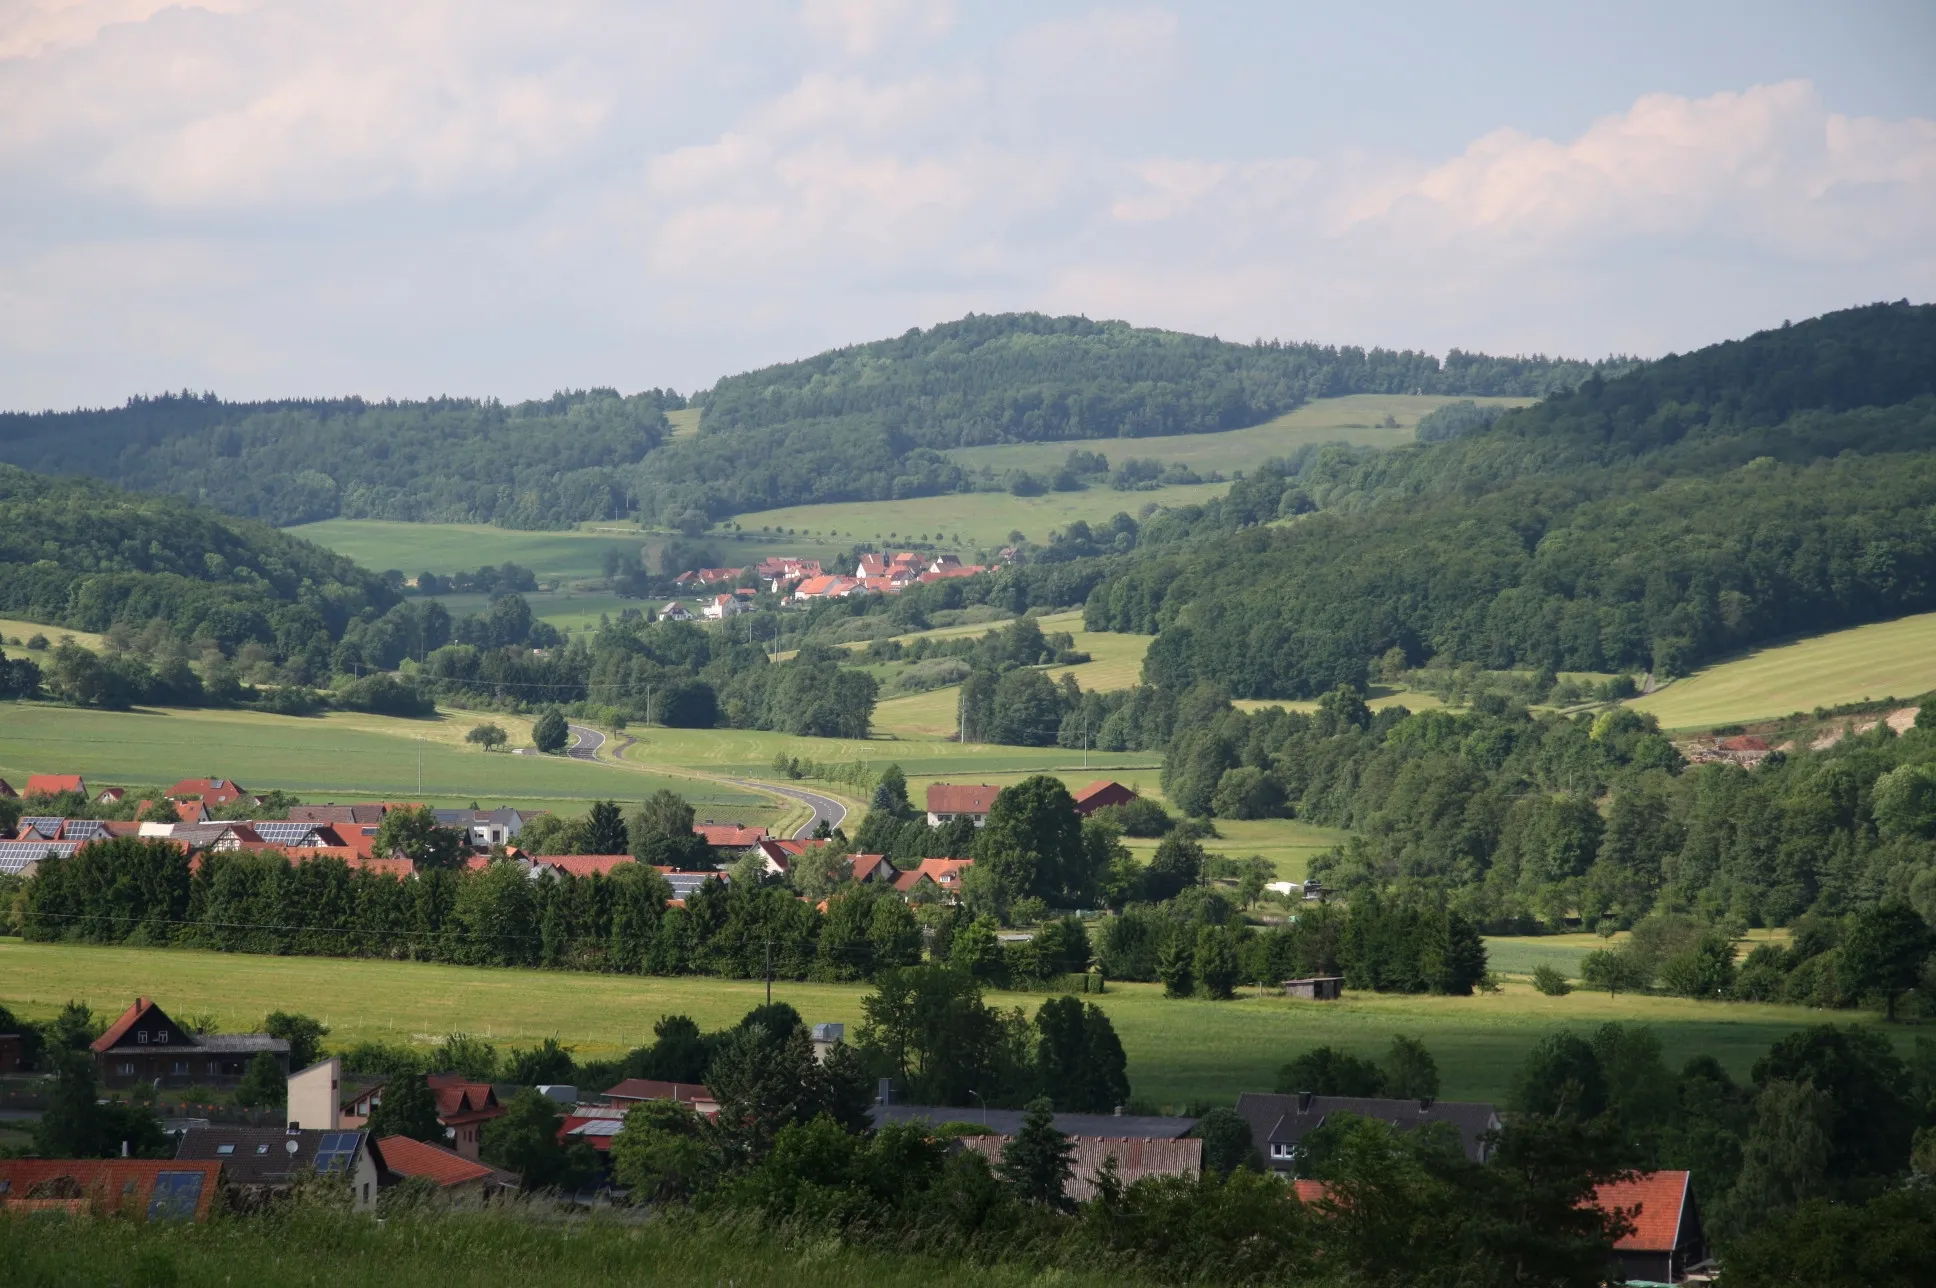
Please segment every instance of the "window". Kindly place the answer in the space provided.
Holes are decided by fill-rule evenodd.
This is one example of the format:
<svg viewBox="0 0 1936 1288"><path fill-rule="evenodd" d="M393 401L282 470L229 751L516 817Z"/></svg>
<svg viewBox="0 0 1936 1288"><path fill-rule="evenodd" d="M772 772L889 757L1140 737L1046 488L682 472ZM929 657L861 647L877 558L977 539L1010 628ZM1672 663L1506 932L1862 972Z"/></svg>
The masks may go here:
<svg viewBox="0 0 1936 1288"><path fill-rule="evenodd" d="M118 1067L118 1073L125 1076L132 1076L135 1072L135 1064L131 1061L122 1061Z"/></svg>
<svg viewBox="0 0 1936 1288"><path fill-rule="evenodd" d="M231 1143L229 1144L222 1144L217 1147L217 1152L218 1156L232 1156L235 1150L235 1145Z"/></svg>
<svg viewBox="0 0 1936 1288"><path fill-rule="evenodd" d="M157 1043L166 1044L169 1040L169 1032L165 1029L157 1030L156 1039Z"/></svg>
<svg viewBox="0 0 1936 1288"><path fill-rule="evenodd" d="M183 1060L177 1060L172 1063L172 1073L175 1075L186 1076L189 1072L189 1066L187 1061Z"/></svg>
<svg viewBox="0 0 1936 1288"><path fill-rule="evenodd" d="M268 1154L268 1144L258 1144L255 1153L259 1156Z"/></svg>
<svg viewBox="0 0 1936 1288"><path fill-rule="evenodd" d="M150 1035L144 1030L137 1033L138 1043L142 1044L146 1044Z"/></svg>

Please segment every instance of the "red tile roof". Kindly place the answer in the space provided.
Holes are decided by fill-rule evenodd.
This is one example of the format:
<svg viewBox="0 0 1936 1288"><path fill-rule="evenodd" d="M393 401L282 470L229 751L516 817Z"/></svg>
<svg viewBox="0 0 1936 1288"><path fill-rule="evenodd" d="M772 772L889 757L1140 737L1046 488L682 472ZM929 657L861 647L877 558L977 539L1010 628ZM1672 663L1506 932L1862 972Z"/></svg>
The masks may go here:
<svg viewBox="0 0 1936 1288"><path fill-rule="evenodd" d="M220 1186L221 1162L212 1161L107 1159L0 1159L0 1181L7 1182L0 1192L0 1210L79 1212L95 1205L145 1218L160 1174L198 1173L201 1179L190 1218L198 1222L206 1219ZM69 1181L83 1193L66 1195L29 1198L35 1186Z"/></svg>
<svg viewBox="0 0 1936 1288"><path fill-rule="evenodd" d="M98 1053L110 1051L120 1040L155 1004L145 997L138 997L135 1002L114 1021L104 1033L90 1044L90 1049Z"/></svg>
<svg viewBox="0 0 1936 1288"><path fill-rule="evenodd" d="M179 820L185 823L202 823L208 821L208 812L202 801L183 801L171 803Z"/></svg>
<svg viewBox="0 0 1936 1288"><path fill-rule="evenodd" d="M937 783L929 786L926 794L927 812L939 814L986 814L1002 788L985 784L957 784Z"/></svg>
<svg viewBox="0 0 1936 1288"><path fill-rule="evenodd" d="M479 1163L472 1162L445 1148L403 1136L388 1136L378 1140L378 1147L390 1171L408 1177L422 1177L444 1188L487 1179L494 1175L494 1169Z"/></svg>
<svg viewBox="0 0 1936 1288"><path fill-rule="evenodd" d="M764 827L748 827L738 824L700 824L693 827L694 833L704 838L708 845L717 848L733 848L750 849L768 836Z"/></svg>
<svg viewBox="0 0 1936 1288"><path fill-rule="evenodd" d="M1593 1203L1603 1211L1622 1210L1628 1214L1635 1228L1616 1243L1616 1250L1640 1252L1666 1252L1678 1247L1682 1231L1684 1209L1690 1194L1688 1171L1672 1170L1642 1173L1630 1180L1614 1182L1597 1188Z"/></svg>
<svg viewBox="0 0 1936 1288"><path fill-rule="evenodd" d="M439 1119L447 1126L462 1122L480 1121L500 1116L505 1109L497 1102L492 1084L467 1081L460 1074L446 1072L427 1075L426 1080L436 1100Z"/></svg>
<svg viewBox="0 0 1936 1288"><path fill-rule="evenodd" d="M184 779L169 789L166 795L179 800L198 796L204 803L213 806L225 805L241 799L247 794L240 785L231 780L212 778Z"/></svg>
<svg viewBox="0 0 1936 1288"><path fill-rule="evenodd" d="M587 877L593 875L609 876L618 867L635 862L634 856L628 854L608 855L581 854L577 855L554 855L530 856L530 862L535 866L550 866L578 877Z"/></svg>
<svg viewBox="0 0 1936 1288"><path fill-rule="evenodd" d="M864 882L885 876L887 880L892 881L901 874L882 854L857 854L850 858L850 875L855 882Z"/></svg>
<svg viewBox="0 0 1936 1288"><path fill-rule="evenodd" d="M1092 801L1096 801L1095 808L1135 798L1136 794L1133 790L1113 780L1095 780L1074 794L1074 801L1079 812L1087 812L1084 807Z"/></svg>
<svg viewBox="0 0 1936 1288"><path fill-rule="evenodd" d="M946 859L931 858L922 860L918 867L902 873L894 880L895 889L904 893L913 889L925 879L944 889L958 889L965 870L973 865L973 859Z"/></svg>
<svg viewBox="0 0 1936 1288"><path fill-rule="evenodd" d="M56 795L68 792L78 792L85 795L86 789L82 775L33 774L28 777L24 790L24 795Z"/></svg>

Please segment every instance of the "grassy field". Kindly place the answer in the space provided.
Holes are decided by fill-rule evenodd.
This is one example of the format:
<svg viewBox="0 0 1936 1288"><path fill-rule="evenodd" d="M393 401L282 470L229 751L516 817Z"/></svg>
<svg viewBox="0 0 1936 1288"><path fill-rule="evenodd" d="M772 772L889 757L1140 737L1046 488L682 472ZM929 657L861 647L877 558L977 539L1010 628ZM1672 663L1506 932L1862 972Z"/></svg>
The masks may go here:
<svg viewBox="0 0 1936 1288"><path fill-rule="evenodd" d="M0 1001L30 1019L47 1019L71 998L112 1016L141 994L179 1011L214 1013L225 1031L246 1031L274 1008L310 1013L330 1023L334 1046L370 1039L428 1045L450 1031L477 1032L505 1049L554 1035L586 1056L609 1056L650 1040L652 1023L662 1014L686 1013L708 1029L729 1025L764 998L759 981L614 976L321 958L244 956L177 950L35 944L0 939ZM1099 999L1123 1040L1136 1097L1151 1104L1230 1103L1242 1089L1268 1089L1279 1065L1322 1043L1367 1055L1379 1054L1395 1032L1417 1035L1434 1051L1447 1098L1502 1097L1531 1043L1558 1024L1584 1030L1611 1020L1648 1023L1659 1033L1671 1068L1697 1053L1710 1053L1741 1079L1772 1040L1800 1026L1873 1018L1784 1007L1580 993L1551 999L1510 981L1499 994L1459 998L1351 994L1337 1003L1308 1003L1251 994L1229 1003L1165 999L1155 985L1115 985ZM808 1022L840 1021L857 1028L866 986L778 983L773 997L793 1004ZM1041 995L994 994L990 1001L1035 1010Z"/></svg>
<svg viewBox="0 0 1936 1288"><path fill-rule="evenodd" d="M1019 774L1065 768L1071 773L1081 773L1082 752L1060 748L1025 748L972 743L960 744L933 737L877 737L865 740L818 739L764 731L719 729L702 730L634 727L626 732L638 741L624 750L624 759L633 764L709 774L772 777L772 762L778 754L829 763L863 762L882 767L897 762L910 777ZM1088 760L1098 771L1118 767L1152 767L1161 759L1149 752L1107 754L1091 752ZM1153 783L1154 768L1145 774Z"/></svg>
<svg viewBox="0 0 1936 1288"><path fill-rule="evenodd" d="M694 437L698 434L702 409L691 407L665 413L672 428L671 437L675 439Z"/></svg>
<svg viewBox="0 0 1936 1288"><path fill-rule="evenodd" d="M1446 704L1435 694L1387 686L1373 685L1367 698L1367 705L1374 711L1400 704L1413 712L1440 708ZM1321 704L1313 700L1255 699L1238 699L1233 702L1234 707L1247 711L1255 711L1274 706L1294 711L1316 712Z"/></svg>
<svg viewBox="0 0 1936 1288"><path fill-rule="evenodd" d="M57 644L65 635L86 647L97 650L104 646L102 637L96 634L17 619L0 618L0 653L11 656L35 656L24 647L25 641L37 634L45 636L53 644ZM19 646L7 645L3 642L17 638L23 643Z"/></svg>
<svg viewBox="0 0 1936 1288"><path fill-rule="evenodd" d="M1909 698L1936 689L1936 612L1830 633L1760 649L1740 658L1712 665L1628 705L1657 716L1665 728L1694 729L1764 718L1890 696Z"/></svg>
<svg viewBox="0 0 1936 1288"><path fill-rule="evenodd" d="M1300 882L1307 877L1310 860L1342 844L1348 836L1346 830L1322 827L1291 819L1219 820L1215 823L1220 836L1200 842L1208 851L1239 859L1260 856L1275 864L1277 880ZM1149 862L1160 842L1153 839L1126 838L1124 843L1140 862ZM1144 794L1155 795L1155 774L1151 772L1138 787Z"/></svg>
<svg viewBox="0 0 1936 1288"><path fill-rule="evenodd" d="M106 712L12 703L0 704L0 777L17 780L30 772L82 772L92 783L167 784L189 776L233 777L256 789L282 788L309 800L418 799L443 804L505 804L579 812L594 799L636 800L663 786L689 797L700 815L764 825L779 818L783 807L765 795L626 765L594 764L562 758L481 752L463 745L463 735L486 718L528 743L529 723L507 716L445 712L430 720L403 720L343 712L305 719L236 711ZM417 786L420 752L423 787Z"/></svg>
<svg viewBox="0 0 1936 1288"><path fill-rule="evenodd" d="M741 514L735 520L744 528L793 528L812 535L838 534L838 540L895 540L894 535L941 534L981 548L1000 547L1016 529L1035 541L1045 541L1049 531L1081 518L1095 524L1123 511L1135 515L1147 504L1174 507L1206 501L1227 491L1228 483L1171 487L1148 492L1119 492L1106 488L1021 498L1007 493L962 493L902 500L799 506Z"/></svg>
<svg viewBox="0 0 1936 1288"><path fill-rule="evenodd" d="M1319 400L1263 424L1246 429L1201 434L996 445L953 449L945 453L966 468L1019 469L1051 474L1062 466L1073 449L1102 452L1114 466L1131 457L1183 464L1200 473L1246 471L1304 445L1340 442L1384 448L1414 441L1416 424L1425 414L1457 399L1443 396L1355 395ZM1471 400L1486 405L1522 406L1532 399L1479 398Z"/></svg>

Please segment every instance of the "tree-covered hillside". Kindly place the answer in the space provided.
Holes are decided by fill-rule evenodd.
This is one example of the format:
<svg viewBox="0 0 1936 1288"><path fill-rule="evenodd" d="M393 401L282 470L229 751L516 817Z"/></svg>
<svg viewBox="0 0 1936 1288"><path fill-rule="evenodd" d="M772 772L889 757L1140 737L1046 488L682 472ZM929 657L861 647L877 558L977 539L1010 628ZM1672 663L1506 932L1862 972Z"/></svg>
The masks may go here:
<svg viewBox="0 0 1936 1288"><path fill-rule="evenodd" d="M1437 655L1490 666L1590 670L1631 667L1675 675L1716 654L1796 632L1824 630L1936 608L1936 308L1899 304L1856 309L1668 360L1614 380L1595 380L1456 439L1383 453L1315 452L1254 474L1144 555L1099 586L1087 605L1090 628L1160 632L1147 657L1146 677L1169 686L1212 680L1238 696L1304 697L1366 677L1370 662L1397 648L1413 666Z"/></svg>
<svg viewBox="0 0 1936 1288"><path fill-rule="evenodd" d="M302 654L337 637L357 615L394 604L397 593L348 559L255 522L170 497L129 493L92 480L45 477L0 464L0 615L99 632L118 622L139 627L160 618L181 640L207 640L228 651L253 640L279 657Z"/></svg>
<svg viewBox="0 0 1936 1288"><path fill-rule="evenodd" d="M0 460L40 472L94 475L132 488L167 492L282 526L333 517L454 522L492 522L512 528L559 528L627 512L629 477L623 473L660 443L668 430L663 410L684 403L657 390L627 398L607 389L512 405L468 399L372 403L358 398L239 403L188 394L132 399L122 408L62 413L0 414Z"/></svg>

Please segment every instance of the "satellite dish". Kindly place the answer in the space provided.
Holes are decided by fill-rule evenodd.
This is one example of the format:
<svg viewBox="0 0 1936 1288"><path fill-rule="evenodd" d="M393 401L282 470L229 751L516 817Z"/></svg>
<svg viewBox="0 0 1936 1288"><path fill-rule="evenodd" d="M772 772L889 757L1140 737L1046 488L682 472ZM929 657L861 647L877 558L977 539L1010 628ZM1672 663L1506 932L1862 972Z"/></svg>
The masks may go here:
<svg viewBox="0 0 1936 1288"><path fill-rule="evenodd" d="M293 1156L300 1149L300 1143L298 1139L292 1138L286 1140L285 1144L285 1148L288 1153Z"/></svg>

